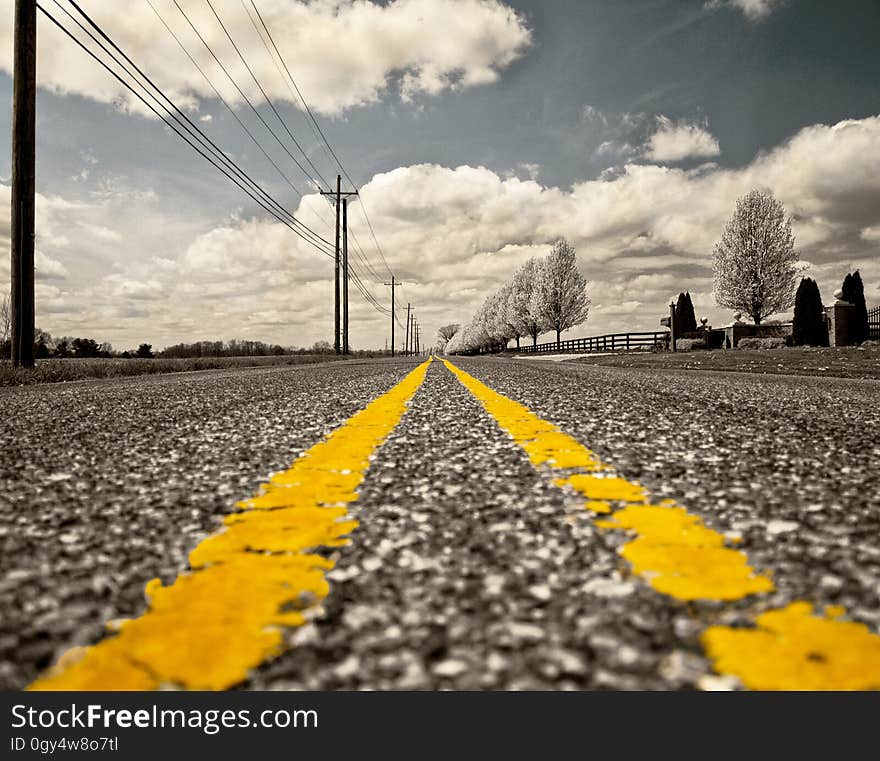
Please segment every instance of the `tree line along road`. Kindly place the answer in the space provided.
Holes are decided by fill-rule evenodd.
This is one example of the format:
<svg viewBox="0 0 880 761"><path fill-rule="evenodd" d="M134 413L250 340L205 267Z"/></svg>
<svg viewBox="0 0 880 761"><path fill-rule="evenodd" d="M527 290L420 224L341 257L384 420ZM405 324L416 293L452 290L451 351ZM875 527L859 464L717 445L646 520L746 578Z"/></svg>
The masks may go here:
<svg viewBox="0 0 880 761"><path fill-rule="evenodd" d="M0 681L4 687L159 687L168 683L191 688L619 689L880 687L880 441L876 382L556 365L491 358L452 358L452 364L399 359L130 379L0 390L4 412L0 461L1 606ZM193 657L158 658L149 676L131 666L132 656L173 650Z"/></svg>

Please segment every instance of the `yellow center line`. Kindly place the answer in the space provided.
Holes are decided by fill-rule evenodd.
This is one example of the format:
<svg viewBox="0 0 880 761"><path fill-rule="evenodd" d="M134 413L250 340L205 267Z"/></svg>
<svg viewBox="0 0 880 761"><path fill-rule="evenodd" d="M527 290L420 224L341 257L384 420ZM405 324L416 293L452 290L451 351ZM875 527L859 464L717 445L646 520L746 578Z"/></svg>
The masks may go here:
<svg viewBox="0 0 880 761"><path fill-rule="evenodd" d="M424 380L430 359L297 459L289 469L272 477L254 498L238 503L242 511L225 517L223 529L198 544L189 556L192 571L181 575L166 588L157 578L147 584L145 591L150 608L141 616L121 623L116 634L93 646L68 650L51 670L28 687L32 690L151 690L166 686L212 690L228 688L247 679L248 671L285 650L284 629L305 624L308 611L330 592L324 573L333 567L333 562L308 551L319 546L336 547L348 544L347 536L359 523L347 518L347 505L358 499L357 490L365 476L371 457L401 420L408 404Z"/></svg>
<svg viewBox="0 0 880 761"><path fill-rule="evenodd" d="M731 601L774 590L770 577L753 571L744 552L726 546L724 535L704 525L703 521L669 499L651 505L649 492L640 485L622 478L585 446L518 403L498 393L444 359L444 364L481 403L486 410L526 453L536 468L549 470L558 486L572 489L585 498L584 506L597 514L607 514L618 508L608 519L595 521L601 529L625 530L635 537L620 550L635 572L654 589L675 599ZM737 676L744 685L753 689L832 690L880 688L880 638L863 624L841 620L843 609L827 609L824 615L815 615L811 603L800 601L758 616L755 629L712 625L704 633L701 640L717 672Z"/></svg>

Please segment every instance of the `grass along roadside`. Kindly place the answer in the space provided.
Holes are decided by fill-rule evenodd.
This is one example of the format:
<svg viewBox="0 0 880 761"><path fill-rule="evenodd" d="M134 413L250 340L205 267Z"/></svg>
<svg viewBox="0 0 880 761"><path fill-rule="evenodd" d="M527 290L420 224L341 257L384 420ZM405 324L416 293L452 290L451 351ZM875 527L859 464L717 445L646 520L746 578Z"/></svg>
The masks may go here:
<svg viewBox="0 0 880 761"><path fill-rule="evenodd" d="M876 346L827 348L799 347L757 350L739 349L730 350L653 353L648 352L582 357L566 361L614 367L749 372L763 374L807 375L816 376L880 380L880 347Z"/></svg>
<svg viewBox="0 0 880 761"><path fill-rule="evenodd" d="M37 360L35 369L14 369L10 361L0 361L0 386L14 386L82 380L204 370L312 364L346 359L334 354L297 354L277 356L128 359L110 358L76 359L70 358Z"/></svg>

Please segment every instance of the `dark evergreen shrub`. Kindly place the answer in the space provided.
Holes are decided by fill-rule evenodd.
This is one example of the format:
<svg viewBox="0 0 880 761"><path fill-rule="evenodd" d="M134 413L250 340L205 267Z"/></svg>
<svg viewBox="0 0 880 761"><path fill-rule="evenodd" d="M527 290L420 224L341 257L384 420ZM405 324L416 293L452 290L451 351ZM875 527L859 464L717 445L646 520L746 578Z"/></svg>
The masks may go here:
<svg viewBox="0 0 880 761"><path fill-rule="evenodd" d="M675 309L676 329L676 335L683 335L687 333L697 331L697 325L693 305L689 292L681 292L678 297Z"/></svg>
<svg viewBox="0 0 880 761"><path fill-rule="evenodd" d="M828 346L828 334L820 292L815 281L810 278L803 278L797 290L795 301L792 341L792 345Z"/></svg>
<svg viewBox="0 0 880 761"><path fill-rule="evenodd" d="M851 274L847 274L843 284L843 300L854 305L852 320L850 324L850 341L857 344L868 339L868 325L867 310L862 279L858 270Z"/></svg>

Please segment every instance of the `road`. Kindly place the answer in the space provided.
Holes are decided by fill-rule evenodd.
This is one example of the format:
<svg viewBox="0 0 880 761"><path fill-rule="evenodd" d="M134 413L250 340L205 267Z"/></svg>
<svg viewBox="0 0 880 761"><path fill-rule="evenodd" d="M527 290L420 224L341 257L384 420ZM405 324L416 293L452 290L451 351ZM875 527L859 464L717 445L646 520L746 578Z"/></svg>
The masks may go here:
<svg viewBox="0 0 880 761"><path fill-rule="evenodd" d="M422 383L412 359L161 376L0 390L4 419L0 435L0 687L22 689L76 645L107 653L107 622L138 618L151 639L171 636L155 623L143 590L150 580L206 579L238 561L269 561L272 549L219 557L188 574L190 551L211 545L210 535L275 472L297 473L296 459L378 397L386 404L349 442L358 495L331 497L357 523L350 540L302 550L325 558L329 592L319 583L300 606L307 621L261 649L249 668L233 665L209 685L256 689L705 689L792 685L776 665L736 670L744 654L782 647L770 623L779 612L801 632L791 663L814 680L803 686L880 686L880 383L868 381L602 367L482 358L452 358L460 378L439 360L429 364ZM700 537L697 561L711 544L700 593L664 592L653 563L633 553L633 536L649 541L651 526L621 530L621 509L665 500L668 516L687 516L683 535ZM552 427L557 449L588 447L607 474L647 495L607 498L608 509L586 509L583 494L557 484L558 475L510 434L528 413L532 425ZM206 615L192 596L175 597L174 621L199 621L248 608L263 588L256 573L213 584L215 605ZM175 646L206 650L224 660L222 631L198 624L198 634L174 632ZM753 588L729 595L717 569L739 558ZM406 411L377 449L360 435L393 408ZM692 566L694 547L664 546L663 562ZM269 544L291 528L263 522L261 529ZM400 384L408 376L414 394L406 407ZM288 513L254 509L257 522ZM528 409L505 417L508 399ZM478 400L480 381L490 389ZM842 664L838 652L855 654Z"/></svg>

